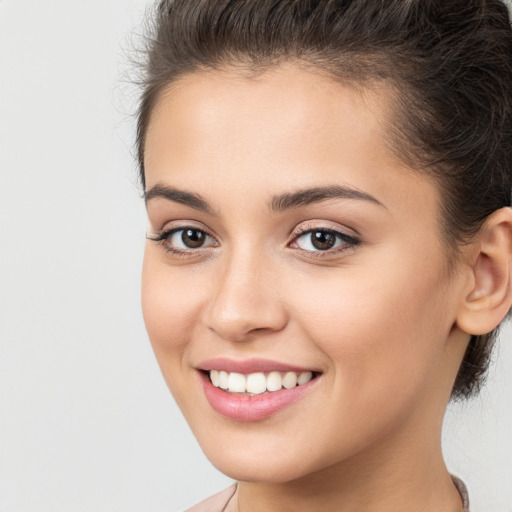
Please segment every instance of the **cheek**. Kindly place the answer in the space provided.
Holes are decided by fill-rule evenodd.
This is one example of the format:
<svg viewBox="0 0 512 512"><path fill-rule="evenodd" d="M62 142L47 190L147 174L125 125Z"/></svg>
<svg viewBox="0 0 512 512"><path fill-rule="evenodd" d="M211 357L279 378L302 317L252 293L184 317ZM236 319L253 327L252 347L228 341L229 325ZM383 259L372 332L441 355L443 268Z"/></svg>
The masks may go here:
<svg viewBox="0 0 512 512"><path fill-rule="evenodd" d="M197 397L192 396L191 386L186 385L192 371L187 362L191 333L198 324L197 317L200 301L200 292L199 283L189 276L182 269L169 266L162 259L162 255L150 247L145 252L142 275L141 298L143 315L146 328L154 353L164 378L179 407L185 414L189 407L197 401Z"/></svg>
<svg viewBox="0 0 512 512"><path fill-rule="evenodd" d="M301 288L295 293L297 313L295 317L301 319L303 329L330 361L333 368L333 378L338 380L336 388L369 399L382 400L384 389L387 395L409 393L414 388L425 384L443 353L443 348L453 322L450 317L447 278L442 276L433 278L413 265L377 269L372 273L367 266L362 276L357 269L343 269L338 276L338 280L323 281L317 278L301 282Z"/></svg>
<svg viewBox="0 0 512 512"><path fill-rule="evenodd" d="M323 424L323 438L336 440L339 451L331 453L334 458L341 453L347 456L368 445L407 422L406 418L415 417L415 411L420 411L421 405L439 380L439 373L444 355L444 344L449 333L451 322L447 304L446 281L429 279L423 273L419 279L415 268L402 268L396 272L389 268L373 274L365 269L366 277L359 275L356 269L349 270L336 284L333 279L329 284L317 278L303 281L295 294L296 318L300 318L302 323L300 328L324 355L331 367L325 374L325 387L329 394L329 413Z"/></svg>
<svg viewBox="0 0 512 512"><path fill-rule="evenodd" d="M199 301L197 284L187 279L187 273L163 264L160 255L150 248L145 253L143 266L141 294L143 316L150 340L159 363L162 364L162 358L166 357L166 364L178 362L186 348L189 337L194 324L195 312L198 308Z"/></svg>

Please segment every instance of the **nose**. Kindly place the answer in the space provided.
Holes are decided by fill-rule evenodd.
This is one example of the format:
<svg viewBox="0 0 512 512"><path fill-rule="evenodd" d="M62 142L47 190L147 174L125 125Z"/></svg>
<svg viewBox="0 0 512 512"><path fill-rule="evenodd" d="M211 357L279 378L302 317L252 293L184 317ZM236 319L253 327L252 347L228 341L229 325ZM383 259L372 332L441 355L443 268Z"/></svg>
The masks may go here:
<svg viewBox="0 0 512 512"><path fill-rule="evenodd" d="M225 262L217 275L209 303L205 310L203 321L207 327L223 339L235 342L249 340L254 334L263 335L283 330L288 321L288 317L284 303L280 298L282 294L279 287L278 271L262 257L257 255L234 255Z"/></svg>

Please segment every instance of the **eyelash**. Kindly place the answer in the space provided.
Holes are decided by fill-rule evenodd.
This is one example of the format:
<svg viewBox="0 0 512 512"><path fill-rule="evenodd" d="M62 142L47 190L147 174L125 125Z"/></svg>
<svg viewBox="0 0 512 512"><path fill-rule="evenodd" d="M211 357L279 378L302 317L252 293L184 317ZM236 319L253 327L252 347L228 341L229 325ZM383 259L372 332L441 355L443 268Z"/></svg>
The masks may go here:
<svg viewBox="0 0 512 512"><path fill-rule="evenodd" d="M184 227L171 228L157 233L155 237L145 237L149 240L156 242L163 246L167 253L170 253L176 256L181 257L199 256L208 248L200 247L196 249L191 248L186 250L179 249L172 246L169 242L170 239L174 234L188 230L192 230L201 233L207 237L214 238L206 231L193 226L182 226Z"/></svg>
<svg viewBox="0 0 512 512"><path fill-rule="evenodd" d="M361 243L359 239L340 231L329 228L317 227L306 227L295 232L291 241L287 245L297 244L297 240L309 234L318 232L334 236L336 239L335 243L341 240L342 245L331 249L312 251L299 248L298 249L308 254L308 257L318 258L322 258L334 255L356 247ZM147 239L158 243L164 247L167 252L179 257L201 256L211 245L205 247L191 248L185 250L176 248L169 243L170 238L177 233L189 230L201 233L206 237L208 237L215 241L214 237L210 235L207 231L191 226L185 226L168 229L157 233L155 237L146 237Z"/></svg>
<svg viewBox="0 0 512 512"><path fill-rule="evenodd" d="M360 244L360 240L353 236L347 234L341 231L330 228L316 226L314 227L305 227L293 233L293 238L291 243L297 244L297 240L309 234L316 233L322 233L331 235L335 237L335 243L341 240L342 244L341 246L324 250L310 251L298 248L307 253L308 257L321 258L333 256L354 248Z"/></svg>

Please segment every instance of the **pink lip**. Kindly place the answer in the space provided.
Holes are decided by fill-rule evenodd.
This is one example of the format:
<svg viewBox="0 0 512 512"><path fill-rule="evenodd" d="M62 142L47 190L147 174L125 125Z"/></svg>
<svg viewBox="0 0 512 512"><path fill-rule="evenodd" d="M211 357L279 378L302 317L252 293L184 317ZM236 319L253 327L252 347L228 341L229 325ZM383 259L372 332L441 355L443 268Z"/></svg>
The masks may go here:
<svg viewBox="0 0 512 512"><path fill-rule="evenodd" d="M197 367L198 369L206 371L211 370L223 370L229 372L236 372L246 374L260 372L264 373L274 371L284 372L291 371L299 373L309 371L315 372L316 370L309 368L294 366L285 363L264 359L253 359L237 361L232 359L224 358L216 358L201 362Z"/></svg>
<svg viewBox="0 0 512 512"><path fill-rule="evenodd" d="M306 384L289 389L283 389L278 391L251 396L240 394L232 394L214 386L211 382L208 375L202 372L199 372L202 382L204 393L211 407L218 413L226 417L234 420L246 422L259 421L278 413L290 405L297 401L315 385L319 378L314 378Z"/></svg>

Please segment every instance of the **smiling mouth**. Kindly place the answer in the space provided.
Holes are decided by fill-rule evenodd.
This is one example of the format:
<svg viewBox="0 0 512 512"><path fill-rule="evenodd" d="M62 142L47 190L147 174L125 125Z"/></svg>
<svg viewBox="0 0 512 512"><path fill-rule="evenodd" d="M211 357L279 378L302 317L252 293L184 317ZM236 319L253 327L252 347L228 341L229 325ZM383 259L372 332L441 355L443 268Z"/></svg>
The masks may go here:
<svg viewBox="0 0 512 512"><path fill-rule="evenodd" d="M251 396L271 393L279 391L283 389L290 389L301 386L306 384L319 375L319 373L310 371L298 372L289 371L285 372L272 371L267 373L259 372L244 374L236 372L230 372L219 370L210 370L204 373L208 375L212 385L228 393L242 395Z"/></svg>

